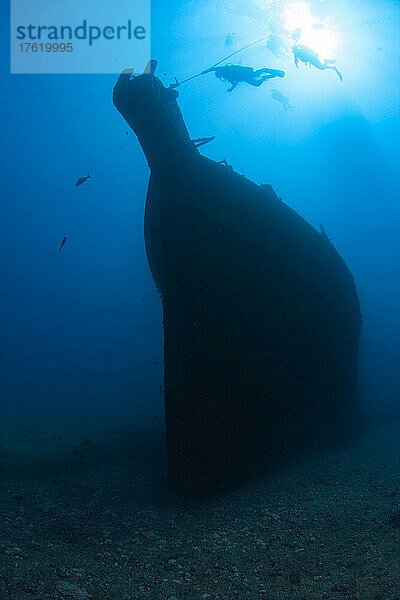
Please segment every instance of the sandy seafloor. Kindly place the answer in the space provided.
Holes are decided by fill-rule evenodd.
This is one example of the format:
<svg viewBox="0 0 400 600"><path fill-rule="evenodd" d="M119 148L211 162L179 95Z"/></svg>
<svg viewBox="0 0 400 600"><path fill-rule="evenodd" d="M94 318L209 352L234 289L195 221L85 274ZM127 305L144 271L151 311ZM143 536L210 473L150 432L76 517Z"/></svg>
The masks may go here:
<svg viewBox="0 0 400 600"><path fill-rule="evenodd" d="M225 494L198 501L172 493L167 488L164 434L161 426L140 433L128 424L110 423L107 429L91 422L76 424L58 423L52 425L21 419L3 419L1 436L2 452L2 480L0 514L0 600L114 600L166 599L321 600L400 600L400 426L394 423L370 430L347 447L336 448L319 456L283 463L263 476Z"/></svg>

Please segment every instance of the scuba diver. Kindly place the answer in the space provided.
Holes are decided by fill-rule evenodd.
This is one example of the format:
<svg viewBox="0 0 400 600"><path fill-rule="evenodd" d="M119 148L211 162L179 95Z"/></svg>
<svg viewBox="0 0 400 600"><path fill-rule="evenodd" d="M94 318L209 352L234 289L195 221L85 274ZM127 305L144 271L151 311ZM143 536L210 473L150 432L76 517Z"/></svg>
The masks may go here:
<svg viewBox="0 0 400 600"><path fill-rule="evenodd" d="M335 70L341 82L343 78L340 72L334 64L337 60L326 60L325 59L323 63L319 58L317 53L310 48L301 44L293 45L292 51L294 56L294 61L297 69L299 61L300 61L307 65L312 66L320 70L324 70L329 69Z"/></svg>
<svg viewBox="0 0 400 600"><path fill-rule="evenodd" d="M211 72L215 72L216 77L231 84L231 87L226 91L232 92L240 82L245 82L255 87L259 87L267 80L276 77L284 77L285 73L284 71L267 68L256 69L256 70L251 67L231 64L227 64L223 66L212 67L202 72L202 74Z"/></svg>
<svg viewBox="0 0 400 600"><path fill-rule="evenodd" d="M289 107L290 108L295 108L290 104L289 99L289 97L284 95L282 92L276 89L272 89L271 92L272 97L276 100L282 103L283 106L285 111L287 111Z"/></svg>

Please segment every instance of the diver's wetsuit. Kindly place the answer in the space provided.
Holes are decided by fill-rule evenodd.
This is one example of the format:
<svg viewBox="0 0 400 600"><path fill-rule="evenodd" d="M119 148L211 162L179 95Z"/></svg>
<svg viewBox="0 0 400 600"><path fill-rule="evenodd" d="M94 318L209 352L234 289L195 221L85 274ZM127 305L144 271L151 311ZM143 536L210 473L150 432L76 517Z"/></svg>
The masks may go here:
<svg viewBox="0 0 400 600"><path fill-rule="evenodd" d="M255 87L259 87L267 80L276 77L284 77L284 71L267 68L263 68L255 70L252 67L229 64L223 66L213 67L202 73L215 72L216 77L220 79L231 83L231 87L226 91L232 92L240 82L245 82Z"/></svg>
<svg viewBox="0 0 400 600"><path fill-rule="evenodd" d="M292 51L294 56L294 60L296 68L298 68L298 62L300 61L307 65L307 64L311 65L320 70L332 69L336 72L341 82L343 78L339 70L332 63L336 63L336 60L326 60L325 59L323 63L319 58L317 53L310 48L301 44L293 45Z"/></svg>

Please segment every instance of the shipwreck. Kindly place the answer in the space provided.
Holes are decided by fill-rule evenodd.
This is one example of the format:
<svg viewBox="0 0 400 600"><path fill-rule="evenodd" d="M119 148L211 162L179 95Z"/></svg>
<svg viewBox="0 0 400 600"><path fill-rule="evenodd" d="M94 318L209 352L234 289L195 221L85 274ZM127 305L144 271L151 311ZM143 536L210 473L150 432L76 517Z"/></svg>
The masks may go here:
<svg viewBox="0 0 400 600"><path fill-rule="evenodd" d="M270 185L257 185L229 167L204 157L190 137L177 102L178 91L163 86L151 67L143 75L133 76L128 69L122 73L114 89L114 104L137 135L151 170L146 203L144 230L148 263L163 304L165 409L169 473L172 481L193 487L213 487L247 475L268 456L281 453L287 447L322 441L342 435L357 412L358 349L361 321L359 301L353 277L343 260L324 232L320 233L280 199Z"/></svg>

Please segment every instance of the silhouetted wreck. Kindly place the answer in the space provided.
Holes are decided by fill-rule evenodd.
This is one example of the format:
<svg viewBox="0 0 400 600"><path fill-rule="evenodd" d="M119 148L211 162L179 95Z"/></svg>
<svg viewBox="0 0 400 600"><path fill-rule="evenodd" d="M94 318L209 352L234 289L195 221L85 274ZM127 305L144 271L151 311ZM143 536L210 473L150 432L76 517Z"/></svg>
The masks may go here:
<svg viewBox="0 0 400 600"><path fill-rule="evenodd" d="M135 78L124 71L114 89L114 103L138 136L151 170L145 213L145 240L149 265L162 299L164 315L165 405L169 470L172 479L185 485L204 487L229 482L250 472L261 457L281 452L289 445L335 437L343 430L357 407L357 355L361 320L359 302L352 275L331 243L278 198L270 185L259 186L230 169L201 155L190 138L177 102L177 91L164 87L152 70Z"/></svg>

